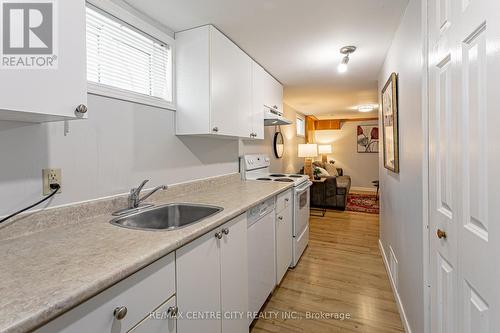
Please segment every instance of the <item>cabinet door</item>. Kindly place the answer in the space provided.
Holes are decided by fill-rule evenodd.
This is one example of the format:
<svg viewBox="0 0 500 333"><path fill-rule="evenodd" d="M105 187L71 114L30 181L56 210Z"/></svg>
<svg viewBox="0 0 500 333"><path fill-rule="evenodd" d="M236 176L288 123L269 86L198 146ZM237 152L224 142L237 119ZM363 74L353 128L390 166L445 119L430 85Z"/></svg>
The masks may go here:
<svg viewBox="0 0 500 333"><path fill-rule="evenodd" d="M283 113L284 112L283 105L283 87L277 80L272 77L270 77L269 87L270 95L270 106L275 107L281 112Z"/></svg>
<svg viewBox="0 0 500 333"><path fill-rule="evenodd" d="M0 66L0 120L16 120L30 122L41 122L76 118L75 110L78 105L87 103L86 76L86 50L85 46L86 34L85 0L75 0L71 1L55 1L53 8L47 7L38 10L42 17L42 22L48 31L53 31L52 35L48 34L36 40L28 39L25 35L23 44L23 33L17 38L19 43L16 47L23 47L27 55L11 55L6 53L6 48L3 49L2 58L25 59L25 66L12 68L7 66ZM40 56L33 54L30 48L34 45L45 50L49 50L52 39L52 53ZM39 68L33 65L28 66L29 62L34 57L39 64L51 63L55 65ZM15 10L3 13L13 19ZM17 13L27 13L28 9L17 9ZM53 15L53 20L47 19L51 11Z"/></svg>
<svg viewBox="0 0 500 333"><path fill-rule="evenodd" d="M176 321L175 317L171 316L169 309L175 308L176 304L176 300L175 296L174 296L154 311L146 318L140 323L127 333L176 333Z"/></svg>
<svg viewBox="0 0 500 333"><path fill-rule="evenodd" d="M291 263L292 259L292 218L293 213L292 209L292 205L288 205L281 212L277 213L276 226L276 259L277 268L276 270L277 276L276 280L278 285L280 283L287 270Z"/></svg>
<svg viewBox="0 0 500 333"><path fill-rule="evenodd" d="M211 129L214 134L226 135L244 137L249 137L252 131L251 126L251 103L252 77L251 59L231 41L215 28L211 28L210 50L211 72L211 83L210 87L211 93Z"/></svg>
<svg viewBox="0 0 500 333"><path fill-rule="evenodd" d="M180 315L177 320L177 333L221 333L221 320L216 319L198 318L194 319L187 316L200 313L219 313L221 309L220 281L221 277L220 264L220 242L214 235L216 231L213 231L195 240L176 251L176 259L177 303Z"/></svg>
<svg viewBox="0 0 500 333"><path fill-rule="evenodd" d="M222 239L221 254L221 280L222 314L232 316L232 318L225 318L222 322L222 333L248 333L248 320L246 316L248 309L248 273L247 250L247 225L246 214L243 214L223 226L223 231L224 235Z"/></svg>
<svg viewBox="0 0 500 333"><path fill-rule="evenodd" d="M255 139L264 139L264 115L265 95L266 79L268 74L260 65L253 61L252 66L252 122L252 130L256 135Z"/></svg>

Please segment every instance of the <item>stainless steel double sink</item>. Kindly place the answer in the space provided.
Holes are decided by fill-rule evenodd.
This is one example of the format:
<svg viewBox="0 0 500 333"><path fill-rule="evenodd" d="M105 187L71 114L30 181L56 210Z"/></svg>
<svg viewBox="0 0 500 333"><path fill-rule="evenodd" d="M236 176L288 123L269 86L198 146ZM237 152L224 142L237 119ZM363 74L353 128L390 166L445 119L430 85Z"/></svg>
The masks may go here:
<svg viewBox="0 0 500 333"><path fill-rule="evenodd" d="M126 228L144 230L175 230L201 221L222 211L222 207L198 204L178 203L173 203L132 212L132 213L113 219L110 223L114 225Z"/></svg>

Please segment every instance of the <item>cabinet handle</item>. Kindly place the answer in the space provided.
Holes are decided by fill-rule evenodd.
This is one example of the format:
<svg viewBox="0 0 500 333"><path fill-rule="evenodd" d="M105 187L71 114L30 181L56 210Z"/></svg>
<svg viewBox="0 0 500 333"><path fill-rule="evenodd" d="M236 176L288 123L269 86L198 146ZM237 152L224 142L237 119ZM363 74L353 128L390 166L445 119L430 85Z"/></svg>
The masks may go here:
<svg viewBox="0 0 500 333"><path fill-rule="evenodd" d="M218 239L222 239L223 235L221 231L220 231L216 233L215 232L215 237Z"/></svg>
<svg viewBox="0 0 500 333"><path fill-rule="evenodd" d="M113 313L114 317L118 320L120 320L124 319L127 313L127 307L123 306L115 308Z"/></svg>
<svg viewBox="0 0 500 333"><path fill-rule="evenodd" d="M177 306L172 306L170 307L169 307L167 311L167 315L169 318L173 318L177 317L179 311Z"/></svg>
<svg viewBox="0 0 500 333"><path fill-rule="evenodd" d="M289 202L289 198L285 198L285 201L288 202Z"/></svg>
<svg viewBox="0 0 500 333"><path fill-rule="evenodd" d="M276 109L278 109L278 106L276 105L272 106Z"/></svg>
<svg viewBox="0 0 500 333"><path fill-rule="evenodd" d="M229 229L228 228L224 228L222 231L222 232L224 235L228 235L229 233Z"/></svg>
<svg viewBox="0 0 500 333"><path fill-rule="evenodd" d="M446 232L440 229L438 229L437 232L437 237L440 239L446 239L447 237Z"/></svg>
<svg viewBox="0 0 500 333"><path fill-rule="evenodd" d="M281 222L283 220L283 216L279 216L278 218Z"/></svg>
<svg viewBox="0 0 500 333"><path fill-rule="evenodd" d="M218 127L214 127L213 130L213 132L218 132L219 131Z"/></svg>
<svg viewBox="0 0 500 333"><path fill-rule="evenodd" d="M77 106L75 110L76 112L81 114L85 114L88 110L87 106L83 104L81 104Z"/></svg>

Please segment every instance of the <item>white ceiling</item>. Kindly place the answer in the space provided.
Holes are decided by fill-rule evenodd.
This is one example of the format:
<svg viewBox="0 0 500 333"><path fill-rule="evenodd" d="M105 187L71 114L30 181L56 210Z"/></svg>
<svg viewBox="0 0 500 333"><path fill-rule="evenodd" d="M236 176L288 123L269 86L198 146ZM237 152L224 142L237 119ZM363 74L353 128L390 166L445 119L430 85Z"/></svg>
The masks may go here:
<svg viewBox="0 0 500 333"><path fill-rule="evenodd" d="M215 25L220 29L285 85L285 103L305 114L312 114L322 117L337 116L344 117L364 117L368 115L356 112L355 107L360 104L377 104L377 76L408 0L126 0L129 4L175 31L186 29L210 23ZM346 45L354 45L359 48L351 57L348 73L338 75L336 68L341 59L339 49Z"/></svg>

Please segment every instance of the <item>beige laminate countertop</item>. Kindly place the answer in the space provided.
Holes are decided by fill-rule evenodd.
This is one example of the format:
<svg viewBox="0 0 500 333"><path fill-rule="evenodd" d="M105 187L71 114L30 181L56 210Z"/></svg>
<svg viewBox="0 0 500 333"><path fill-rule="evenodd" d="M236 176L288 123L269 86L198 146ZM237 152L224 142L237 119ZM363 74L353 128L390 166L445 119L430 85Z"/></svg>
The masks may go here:
<svg viewBox="0 0 500 333"><path fill-rule="evenodd" d="M111 225L111 214L100 215L71 224L63 224L33 233L0 241L0 333L30 332L160 258L244 212L254 205L291 187L290 184L247 181L236 181L226 184L221 184L208 189L176 196L172 198L165 197L154 203L185 202L211 204L225 208L222 212L198 223L175 231L142 231L123 228Z"/></svg>

